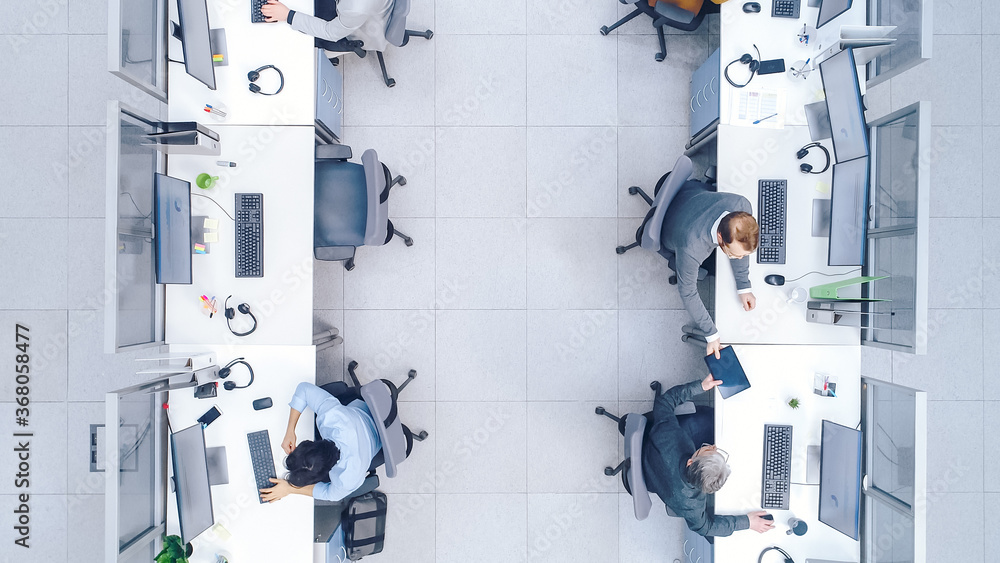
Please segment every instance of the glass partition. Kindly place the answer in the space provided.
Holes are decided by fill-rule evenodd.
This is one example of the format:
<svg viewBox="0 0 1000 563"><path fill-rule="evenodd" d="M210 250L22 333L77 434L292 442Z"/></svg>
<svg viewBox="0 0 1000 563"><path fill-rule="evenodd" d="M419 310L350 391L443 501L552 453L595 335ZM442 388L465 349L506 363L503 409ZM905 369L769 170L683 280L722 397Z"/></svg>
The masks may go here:
<svg viewBox="0 0 1000 563"><path fill-rule="evenodd" d="M868 25L877 26L896 26L895 30L889 35L897 40L868 64L868 77L867 84L869 88L931 58L932 26L932 3L927 0L869 0Z"/></svg>
<svg viewBox="0 0 1000 563"><path fill-rule="evenodd" d="M167 35L168 21L166 0L109 0L109 35L109 71L163 101L167 102Z"/></svg>

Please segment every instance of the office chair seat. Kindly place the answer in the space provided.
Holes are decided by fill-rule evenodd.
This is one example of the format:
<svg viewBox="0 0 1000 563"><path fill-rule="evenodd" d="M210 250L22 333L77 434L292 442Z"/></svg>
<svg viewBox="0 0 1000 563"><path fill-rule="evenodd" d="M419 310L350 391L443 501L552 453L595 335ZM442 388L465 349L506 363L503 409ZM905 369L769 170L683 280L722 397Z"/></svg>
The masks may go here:
<svg viewBox="0 0 1000 563"><path fill-rule="evenodd" d="M637 520L643 520L649 515L652 503L643 475L641 459L642 451L642 444L647 424L647 417L636 413L631 413L625 416L625 458L628 464L622 473L623 485L632 497L634 513Z"/></svg>
<svg viewBox="0 0 1000 563"><path fill-rule="evenodd" d="M366 232L369 216L369 202L363 165L342 161L317 160L315 164L316 181L315 182L314 247L343 246L360 246L365 244ZM336 210L336 213L330 213L326 210Z"/></svg>

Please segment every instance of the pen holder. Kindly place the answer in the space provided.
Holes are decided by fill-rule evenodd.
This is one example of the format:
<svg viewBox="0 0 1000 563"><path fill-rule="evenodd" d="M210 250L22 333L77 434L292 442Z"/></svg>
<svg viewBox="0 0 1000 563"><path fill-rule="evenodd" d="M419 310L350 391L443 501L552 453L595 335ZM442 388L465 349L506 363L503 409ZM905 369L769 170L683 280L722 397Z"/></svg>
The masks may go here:
<svg viewBox="0 0 1000 563"><path fill-rule="evenodd" d="M786 75L789 79L794 81L799 80L806 80L811 72L811 62L807 62L806 60L798 60L791 64L786 72Z"/></svg>
<svg viewBox="0 0 1000 563"><path fill-rule="evenodd" d="M816 373L814 376L814 394L825 397L836 397L837 382L836 378L822 373Z"/></svg>
<svg viewBox="0 0 1000 563"><path fill-rule="evenodd" d="M218 103L213 103L211 104L206 104L204 108L205 113L213 120L220 123L227 121L228 117L228 109L224 104Z"/></svg>

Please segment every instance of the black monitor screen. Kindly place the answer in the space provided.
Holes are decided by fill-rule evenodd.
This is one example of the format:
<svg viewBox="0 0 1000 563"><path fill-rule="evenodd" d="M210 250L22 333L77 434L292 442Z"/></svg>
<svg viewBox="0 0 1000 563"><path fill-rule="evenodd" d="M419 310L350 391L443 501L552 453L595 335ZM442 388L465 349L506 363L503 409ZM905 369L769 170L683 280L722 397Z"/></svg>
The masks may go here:
<svg viewBox="0 0 1000 563"><path fill-rule="evenodd" d="M820 487L819 494L819 520L855 540L859 539L859 513L861 486L861 470L862 436L860 431L825 420L822 422Z"/></svg>
<svg viewBox="0 0 1000 563"><path fill-rule="evenodd" d="M177 0L178 10L178 17L180 22L183 56L186 72L196 79L202 82L212 90L216 90L216 84L207 5L207 0Z"/></svg>
<svg viewBox="0 0 1000 563"><path fill-rule="evenodd" d="M188 428L171 434L171 446L173 469L177 499L178 515L183 543L189 542L214 524L214 519L205 442L203 428L199 423Z"/></svg>
<svg viewBox="0 0 1000 563"><path fill-rule="evenodd" d="M853 0L821 0L818 19L816 27L820 28L851 8Z"/></svg>
<svg viewBox="0 0 1000 563"><path fill-rule="evenodd" d="M831 198L831 209L828 266L861 266L864 258L867 218L869 171L869 159L865 157L833 165L833 184Z"/></svg>
<svg viewBox="0 0 1000 563"><path fill-rule="evenodd" d="M844 162L868 155L868 147L867 132L855 59L851 49L846 49L831 56L819 64L832 133L833 148L836 162Z"/></svg>
<svg viewBox="0 0 1000 563"><path fill-rule="evenodd" d="M189 182L157 173L154 184L155 220L154 240L156 260L156 282L162 284L192 284L191 192Z"/></svg>

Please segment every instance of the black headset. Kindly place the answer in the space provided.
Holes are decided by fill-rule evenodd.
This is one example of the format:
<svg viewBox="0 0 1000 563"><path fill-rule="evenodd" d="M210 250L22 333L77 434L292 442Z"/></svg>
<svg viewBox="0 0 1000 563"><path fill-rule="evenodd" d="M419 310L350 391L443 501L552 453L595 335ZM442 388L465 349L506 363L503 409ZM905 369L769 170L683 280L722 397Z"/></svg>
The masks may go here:
<svg viewBox="0 0 1000 563"><path fill-rule="evenodd" d="M742 88L748 85L759 69L760 64L759 60L761 56L759 50L754 43L754 48L757 53L757 59L754 59L749 53L744 54L738 59L731 62L725 67L724 72L725 77L729 84L736 88ZM728 71L731 66L736 63L740 63L749 65L750 72L750 76L744 83L740 84L735 83L729 76Z"/></svg>
<svg viewBox="0 0 1000 563"><path fill-rule="evenodd" d="M260 67L255 70L249 72L247 76L250 82L249 89L252 93L270 96L278 94L282 91L284 84L283 74L280 69L273 65L266 65ZM272 93L263 92L258 84L254 84L260 78L260 72L261 72L267 69L274 69L278 73L280 81L278 89Z"/></svg>
<svg viewBox="0 0 1000 563"><path fill-rule="evenodd" d="M761 563L765 554L770 551L774 550L779 552L784 558L784 563L794 563L794 561L788 553L781 548L777 546L771 546L764 549L759 555L757 563Z"/></svg>
<svg viewBox="0 0 1000 563"><path fill-rule="evenodd" d="M807 163L800 163L800 169L802 173L811 174L821 174L828 170L831 164L831 156L828 150L820 142L814 142L806 145L797 151L796 158L800 160L806 157L809 153L809 149L814 147L819 149L825 154L825 163L821 171L814 171L813 166Z"/></svg>
<svg viewBox="0 0 1000 563"><path fill-rule="evenodd" d="M232 295L227 297L225 304L225 316L227 320L227 325L229 329L235 336L242 337L246 336L254 332L257 327L257 321L248 304L242 303L238 305L237 309L240 313L249 315L253 322L253 326L247 332L236 332L231 325L231 320L235 318L237 312L232 308L228 307L228 302Z"/></svg>
<svg viewBox="0 0 1000 563"><path fill-rule="evenodd" d="M218 375L221 379L225 379L230 376L233 366L239 364L245 365L249 372L250 376L249 382L245 385L239 386L233 381L226 381L223 386L225 390L243 389L251 386L254 380L254 373L252 368L249 363L245 361L243 357L235 359L227 364L226 366L220 369Z"/></svg>

